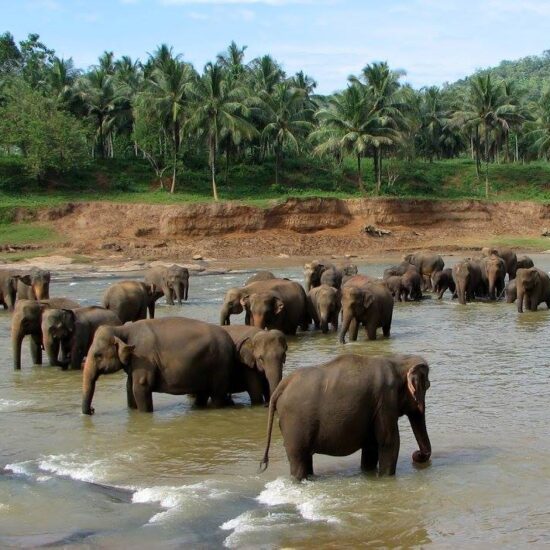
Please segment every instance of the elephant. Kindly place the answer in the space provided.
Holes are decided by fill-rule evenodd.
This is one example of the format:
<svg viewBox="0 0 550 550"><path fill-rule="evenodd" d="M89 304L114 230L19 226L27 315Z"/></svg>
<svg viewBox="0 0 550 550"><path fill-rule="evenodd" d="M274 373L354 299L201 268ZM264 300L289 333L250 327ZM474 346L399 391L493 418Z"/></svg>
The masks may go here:
<svg viewBox="0 0 550 550"><path fill-rule="evenodd" d="M512 279L507 282L505 289L506 302L509 303L513 303L516 301L517 297L517 286L516 279Z"/></svg>
<svg viewBox="0 0 550 550"><path fill-rule="evenodd" d="M0 270L0 303L3 307L11 312L14 310L17 296L17 286L20 275L13 271L9 270Z"/></svg>
<svg viewBox="0 0 550 550"><path fill-rule="evenodd" d="M534 263L532 259L528 256L525 255L517 257L517 264L516 262L517 269L524 268L529 268L534 267Z"/></svg>
<svg viewBox="0 0 550 550"><path fill-rule="evenodd" d="M431 278L433 274L444 269L444 262L441 256L439 255L428 252L419 252L412 254L408 254L404 256L403 260L415 266L423 280L423 290L432 290L431 282Z"/></svg>
<svg viewBox="0 0 550 550"><path fill-rule="evenodd" d="M41 326L43 313L49 308L64 309L75 309L80 307L79 303L67 298L49 298L51 299L41 301L31 300L18 300L15 307L12 319L11 328L11 334L14 370L21 370L21 349L23 338L27 335L31 335L30 348L33 364L42 364L42 333Z"/></svg>
<svg viewBox="0 0 550 550"><path fill-rule="evenodd" d="M98 306L90 306L73 309L48 309L43 312L42 317L41 329L43 340L43 346L49 359L50 365L55 366L61 366L65 371L68 367L79 370L92 342L96 329L103 325L118 326L122 324L119 318L114 312ZM59 353L60 347L63 352L64 360L59 360ZM65 360L69 356L71 360Z"/></svg>
<svg viewBox="0 0 550 550"><path fill-rule="evenodd" d="M406 301L407 291L403 284L402 275L392 275L383 280L386 287L390 292L395 302Z"/></svg>
<svg viewBox="0 0 550 550"><path fill-rule="evenodd" d="M498 256L493 254L482 258L480 262L481 272L483 285L490 299L495 300L501 297L505 287L506 267L504 260Z"/></svg>
<svg viewBox="0 0 550 550"><path fill-rule="evenodd" d="M336 289L340 289L342 282L343 277L343 273L341 269L334 267L330 267L324 271L321 275L320 280L320 285L327 285L332 287Z"/></svg>
<svg viewBox="0 0 550 550"><path fill-rule="evenodd" d="M445 268L444 270L434 273L432 277L432 283L433 291L437 294L437 298L441 300L446 290L450 290L453 295L454 299L456 291L456 286L453 277L453 272L451 268Z"/></svg>
<svg viewBox="0 0 550 550"><path fill-rule="evenodd" d="M100 326L96 332L85 362L83 373L82 413L88 415L95 413L92 404L96 382L100 375L124 370L127 375L127 407L144 412L153 412L153 392L177 395L190 394L195 396L196 405L205 407L210 397L215 406L224 406L230 404L229 396L232 371L236 361L236 351L234 343L228 333L220 327L196 320L182 317L140 320L120 326Z"/></svg>
<svg viewBox="0 0 550 550"><path fill-rule="evenodd" d="M246 391L249 395L252 405L268 404L270 398L278 384L282 380L283 367L286 360L287 344L284 334L277 330L263 330L256 327L244 326L226 326L222 328L231 336L235 345L238 359L232 374L230 393L238 393Z"/></svg>
<svg viewBox="0 0 550 550"><path fill-rule="evenodd" d="M383 275L383 279L385 280L393 276L400 276L406 274L404 273L412 267L416 270L416 267L406 261L404 261L397 265L391 266L385 269Z"/></svg>
<svg viewBox="0 0 550 550"><path fill-rule="evenodd" d="M369 276L357 275L347 281L342 290L342 326L339 337L340 343L345 343L345 335L350 329L350 341L356 341L360 324L366 327L367 336L369 340L376 340L377 327L382 327L384 336L389 338L391 327L394 303L392 295L382 282L374 281Z"/></svg>
<svg viewBox="0 0 550 550"><path fill-rule="evenodd" d="M474 300L476 296L485 294L482 277L480 262L472 259L464 259L453 267L453 278L456 288L456 293L460 304L464 305L468 301Z"/></svg>
<svg viewBox="0 0 550 550"><path fill-rule="evenodd" d="M272 272L265 270L260 270L250 277L249 277L245 283L245 286L250 284L254 282L269 280L275 279L277 278Z"/></svg>
<svg viewBox="0 0 550 550"><path fill-rule="evenodd" d="M350 263L349 264L345 264L341 269L343 276L345 276L350 277L358 274L358 266L354 264Z"/></svg>
<svg viewBox="0 0 550 550"><path fill-rule="evenodd" d="M305 289L307 293L312 287L320 286L321 282L321 276L324 271L331 268L335 267L332 263L321 260L312 260L314 261L305 264L304 267Z"/></svg>
<svg viewBox="0 0 550 550"><path fill-rule="evenodd" d="M118 282L110 286L104 293L102 301L102 306L107 309L114 311L122 323L130 321L135 321L147 318L147 310L149 310L149 317L153 320L155 311L155 285L136 281L127 280Z"/></svg>
<svg viewBox="0 0 550 550"><path fill-rule="evenodd" d="M245 308L250 324L259 328L278 329L286 335L294 335L299 325L304 331L308 329L310 320L307 305L307 297L302 286L298 283L282 279L273 279L275 280L262 281L254 283L245 287L245 292L241 298L241 305Z"/></svg>
<svg viewBox="0 0 550 550"><path fill-rule="evenodd" d="M313 475L313 455L347 456L361 449L361 469L365 472L376 472L380 475L395 475L400 445L398 418L406 414L419 447L411 456L415 463L428 463L432 451L425 420L425 395L430 386L428 365L422 357L413 355L367 356L344 354L323 365L298 369L281 381L271 398L269 408L266 447L259 471L265 471L269 463L269 454L275 410L278 415L291 475L295 480L300 481Z"/></svg>
<svg viewBox="0 0 550 550"><path fill-rule="evenodd" d="M236 287L229 289L226 293L220 315L220 322L221 326L230 325L230 316L245 311L245 324L257 326L261 328L276 328L287 334L295 334L298 324L306 331L309 324L307 309L307 298L301 285L286 279L273 279L271 280L257 281L240 288ZM252 310L256 312L256 318L252 315Z"/></svg>
<svg viewBox="0 0 550 550"><path fill-rule="evenodd" d="M402 285L405 290L405 299L414 301L418 301L422 300L423 296L422 291L422 278L416 269L408 269L401 277Z"/></svg>
<svg viewBox="0 0 550 550"><path fill-rule="evenodd" d="M515 252L508 248L504 248L484 247L481 252L482 257L490 256L494 254L498 256L504 260L506 267L506 271L510 280L515 278L517 269L517 256Z"/></svg>
<svg viewBox="0 0 550 550"><path fill-rule="evenodd" d="M329 323L332 325L333 330L338 331L338 319L341 308L341 300L340 291L329 285L323 284L322 285L311 289L307 296L309 314L313 321L316 328L320 328L324 334L328 333Z"/></svg>
<svg viewBox="0 0 550 550"><path fill-rule="evenodd" d="M536 311L540 303L545 302L550 310L550 278L546 272L536 267L519 269L516 274L517 302L518 313L523 313L524 304L529 311Z"/></svg>
<svg viewBox="0 0 550 550"><path fill-rule="evenodd" d="M148 270L145 275L145 284L149 286L154 285L154 299L155 301L164 295L168 305L174 305L174 297L179 305L188 299L189 279L189 273L188 269L174 264L168 267L157 266Z"/></svg>
<svg viewBox="0 0 550 550"><path fill-rule="evenodd" d="M23 274L18 277L17 290L17 299L42 300L49 299L49 289L51 277L50 271L46 271L38 268L32 268L28 274Z"/></svg>

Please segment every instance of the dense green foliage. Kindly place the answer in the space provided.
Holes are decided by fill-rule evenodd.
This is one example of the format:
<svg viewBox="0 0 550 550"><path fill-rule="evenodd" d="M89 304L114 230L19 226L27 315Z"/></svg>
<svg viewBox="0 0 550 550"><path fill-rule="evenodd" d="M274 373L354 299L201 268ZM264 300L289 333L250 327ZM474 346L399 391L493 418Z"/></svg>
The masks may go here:
<svg viewBox="0 0 550 550"><path fill-rule="evenodd" d="M544 89L549 56L521 60L518 64L533 68L525 74L507 62L494 71L482 72L456 85L416 90L402 83L403 75L383 62L367 65L359 75L350 76L346 89L329 97L315 95L316 82L302 72L289 76L269 54L246 62L246 48L233 43L200 73L167 45L162 45L143 62L105 52L94 66L83 72L75 68L71 59L60 59L33 34L17 44L10 33L0 34L0 153L6 161L0 165L0 185L9 204L23 186L39 203L41 194L54 188L59 196L124 195L127 201L147 193L148 200L163 201L167 190L185 200L204 199L207 193L225 198L262 199L309 194L469 197L488 196L511 197L520 191L536 198L546 197L547 163L550 152L550 89ZM514 190L507 185L519 173L520 180L527 172L525 164L537 161L532 170L540 184L529 181L529 192L521 184ZM536 78L539 94L528 90Z"/></svg>

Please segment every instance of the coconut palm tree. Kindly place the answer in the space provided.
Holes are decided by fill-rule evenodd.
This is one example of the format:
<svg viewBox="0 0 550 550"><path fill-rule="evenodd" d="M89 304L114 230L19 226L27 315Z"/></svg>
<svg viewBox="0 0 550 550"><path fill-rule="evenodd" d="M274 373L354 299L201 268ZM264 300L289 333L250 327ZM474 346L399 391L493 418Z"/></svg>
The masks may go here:
<svg viewBox="0 0 550 550"><path fill-rule="evenodd" d="M276 84L271 89L271 93L266 89L260 90L254 103L258 106L264 125L262 131L262 139L275 151L275 180L278 185L282 166L283 154L285 148L300 150L300 140L308 134L314 127L310 121L311 115L310 110L305 104L306 95L304 90L296 88L287 80Z"/></svg>
<svg viewBox="0 0 550 550"><path fill-rule="evenodd" d="M535 120L528 123L528 136L534 140L532 147L540 158L550 159L550 88L545 90L540 99L532 108L536 111Z"/></svg>
<svg viewBox="0 0 550 550"><path fill-rule="evenodd" d="M48 95L53 96L60 105L67 106L70 102L74 95L73 87L76 80L79 75L79 71L74 66L72 58L64 59L57 57L53 58L51 66L48 70L44 84L45 91Z"/></svg>
<svg viewBox="0 0 550 550"><path fill-rule="evenodd" d="M365 191L362 177L361 160L373 150L379 150L382 145L392 145L397 138L397 131L386 124L385 119L378 114L376 100L372 92L359 82L352 82L346 90L330 98L328 106L317 112L316 117L320 123L320 129L310 134L310 140L317 144L314 150L317 154L335 153L355 155L357 163L357 183L360 190Z"/></svg>
<svg viewBox="0 0 550 550"><path fill-rule="evenodd" d="M192 90L192 111L188 123L189 128L197 131L205 136L208 144L212 189L214 200L218 201L218 196L216 180L216 163L220 139L228 133L241 135L249 139L257 134L256 128L246 119L249 111L242 101L245 96L245 91L238 86L227 70L218 64L208 63L205 67L202 77L194 82Z"/></svg>
<svg viewBox="0 0 550 550"><path fill-rule="evenodd" d="M189 117L189 107L191 90L196 77L196 73L191 65L182 61L179 56L173 56L170 51L170 56L165 56L160 60L152 60L152 71L146 83L146 90L151 107L156 112L158 117L162 120L166 135L169 136L172 152L172 160L173 164L172 173L171 193L175 192L177 172L177 162L181 146L183 129Z"/></svg>

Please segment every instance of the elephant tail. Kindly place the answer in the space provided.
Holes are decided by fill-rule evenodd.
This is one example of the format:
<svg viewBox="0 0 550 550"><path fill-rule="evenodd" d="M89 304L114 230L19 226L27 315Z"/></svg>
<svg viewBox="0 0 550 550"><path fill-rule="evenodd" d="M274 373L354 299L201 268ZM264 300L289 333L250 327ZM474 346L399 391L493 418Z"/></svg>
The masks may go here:
<svg viewBox="0 0 550 550"><path fill-rule="evenodd" d="M269 451L271 443L272 431L273 428L274 414L276 410L277 401L286 385L283 379L278 385L271 397L269 403L269 410L267 428L267 436L266 447L264 453L264 455L259 467L259 473L263 473L268 467L269 463Z"/></svg>

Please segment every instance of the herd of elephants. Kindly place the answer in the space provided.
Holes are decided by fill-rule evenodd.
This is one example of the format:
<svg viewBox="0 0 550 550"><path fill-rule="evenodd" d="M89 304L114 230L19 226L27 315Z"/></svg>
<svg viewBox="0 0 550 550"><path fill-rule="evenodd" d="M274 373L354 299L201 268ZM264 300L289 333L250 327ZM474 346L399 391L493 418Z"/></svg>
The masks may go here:
<svg viewBox="0 0 550 550"><path fill-rule="evenodd" d="M360 326L364 326L368 340L376 339L378 328L389 338L395 301L422 300L424 292L433 292L440 300L448 289L461 305L474 299L515 301L519 312L536 309L544 301L550 309L550 278L546 272L535 267L532 260L509 249L484 248L479 258L466 258L447 270L440 255L424 252L406 255L401 263L385 270L382 280L360 273L353 263L338 267L324 260L307 263L304 268L305 285L261 270L240 287L227 290L220 314L220 326L185 317L154 318L156 301L163 296L169 305L188 299L189 271L181 266L155 267L147 271L143 281L128 280L114 283L105 291L101 306L82 307L72 299L49 297L50 273L36 268L28 272L0 269L0 302L13 313L11 324L14 368L20 370L22 338L29 335L32 363L41 365L43 349L52 365L83 370L82 413L93 414L92 400L98 376L124 370L127 375L127 407L152 413L154 392L193 396L197 406L226 406L232 404L231 394L248 392L252 404L269 404L267 444L261 467L266 469L275 411L277 413L292 476L299 481L313 474L312 455L317 453L343 457L361 449L361 470L394 475L399 451L398 417L406 414L420 449L411 456L415 463L428 462L432 452L425 422L425 394L430 386L428 365L422 357L413 355L364 356L345 353L321 366L301 368L282 378L287 349L286 336L313 328L338 333L339 343L357 339ZM245 325L230 325L230 316L245 312Z"/></svg>

